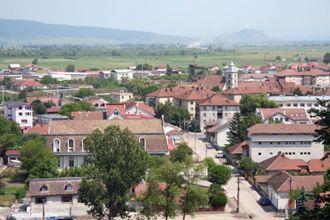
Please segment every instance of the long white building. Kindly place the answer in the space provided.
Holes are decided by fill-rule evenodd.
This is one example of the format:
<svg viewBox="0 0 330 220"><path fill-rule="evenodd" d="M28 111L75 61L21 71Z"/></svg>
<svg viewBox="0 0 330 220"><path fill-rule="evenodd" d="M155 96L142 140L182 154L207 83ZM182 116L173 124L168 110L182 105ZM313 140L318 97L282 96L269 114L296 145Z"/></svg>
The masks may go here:
<svg viewBox="0 0 330 220"><path fill-rule="evenodd" d="M316 125L312 124L284 124L257 124L249 128L248 131L249 157L256 162L260 162L274 156L280 152L284 153L288 157L292 159L302 159L306 161L313 159L321 159L324 155L324 146L322 143L318 143L314 142L315 138L315 133Z"/></svg>
<svg viewBox="0 0 330 220"><path fill-rule="evenodd" d="M303 108L307 111L308 111L312 108L320 109L320 107L318 104L318 99L323 100L330 100L330 96L270 96L268 99L277 103L282 108Z"/></svg>

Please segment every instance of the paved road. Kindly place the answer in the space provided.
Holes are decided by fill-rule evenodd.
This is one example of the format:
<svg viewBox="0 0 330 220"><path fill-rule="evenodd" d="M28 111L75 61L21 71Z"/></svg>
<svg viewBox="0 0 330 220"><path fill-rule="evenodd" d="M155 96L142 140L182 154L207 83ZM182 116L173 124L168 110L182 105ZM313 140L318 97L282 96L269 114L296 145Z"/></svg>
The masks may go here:
<svg viewBox="0 0 330 220"><path fill-rule="evenodd" d="M250 214L253 216L253 219L282 219L280 218L274 218L274 211L270 206L265 209L256 202L259 200L260 196L244 178L240 176L240 213L246 216ZM211 147L209 143L205 140L205 134L196 134L191 132L184 135L185 139L187 143L194 151L198 156L199 161L201 161L206 157L213 157L217 163L223 162L215 157L216 153L216 149ZM237 176L233 175L229 181L224 187L228 198L235 198L236 202L237 194ZM227 215L228 219L232 217ZM230 212L231 210L225 210ZM208 146L207 151L206 146Z"/></svg>

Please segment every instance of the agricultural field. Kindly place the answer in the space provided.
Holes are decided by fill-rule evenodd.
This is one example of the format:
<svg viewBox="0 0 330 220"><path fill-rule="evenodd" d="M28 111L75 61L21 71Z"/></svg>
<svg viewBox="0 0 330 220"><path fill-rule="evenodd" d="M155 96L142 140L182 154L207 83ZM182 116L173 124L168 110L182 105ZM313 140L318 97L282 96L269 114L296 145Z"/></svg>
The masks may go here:
<svg viewBox="0 0 330 220"><path fill-rule="evenodd" d="M153 66L160 64L168 64L176 68L184 69L195 60L195 63L206 66L217 65L221 66L222 65L228 63L232 60L239 66L246 64L255 65L262 65L270 62L283 65L294 62L297 57L305 57L322 60L325 53L330 51L330 46L294 46L286 47L282 46L276 47L247 47L235 49L234 53L229 51L219 52L214 52L203 55L198 55L194 59L194 55L132 55L110 56L83 56L71 58L66 58L58 56L45 59L37 57L25 58L15 57L0 57L0 69L7 68L9 63L17 63L24 65L31 63L33 58L37 58L39 66L62 70L69 64L74 64L77 69L83 69L98 68L102 70L105 70L117 68L124 68L142 63L147 63ZM286 58L286 61L275 61L275 56L279 56L282 58Z"/></svg>

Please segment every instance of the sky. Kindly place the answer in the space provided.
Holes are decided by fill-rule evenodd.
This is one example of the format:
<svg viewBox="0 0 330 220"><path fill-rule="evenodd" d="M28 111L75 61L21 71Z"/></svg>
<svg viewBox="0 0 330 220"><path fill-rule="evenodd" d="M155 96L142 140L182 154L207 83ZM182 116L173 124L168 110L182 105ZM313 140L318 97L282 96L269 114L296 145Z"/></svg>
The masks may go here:
<svg viewBox="0 0 330 220"><path fill-rule="evenodd" d="M320 36L326 36L330 38L330 0L0 0L0 18L7 19L19 19L39 21L48 23L87 26L105 27L130 30L139 30L165 34L204 38L213 37L221 34L234 32L243 29L255 29L262 30L269 36L281 39L297 39L314 38Z"/></svg>

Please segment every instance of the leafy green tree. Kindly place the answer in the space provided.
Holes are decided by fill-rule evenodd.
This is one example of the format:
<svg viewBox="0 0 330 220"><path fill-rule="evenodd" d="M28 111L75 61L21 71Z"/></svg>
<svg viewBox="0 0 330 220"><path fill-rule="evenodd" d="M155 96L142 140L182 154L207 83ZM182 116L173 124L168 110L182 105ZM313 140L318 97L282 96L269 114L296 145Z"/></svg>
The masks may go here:
<svg viewBox="0 0 330 220"><path fill-rule="evenodd" d="M166 72L167 74L171 74L173 71L172 67L168 64L167 65Z"/></svg>
<svg viewBox="0 0 330 220"><path fill-rule="evenodd" d="M160 104L157 106L156 113L156 117L161 118L163 114L165 122L180 126L181 128L185 128L188 124L189 119L190 121L190 116L189 112L185 109L181 107L176 107L171 104L173 103L167 102L164 104Z"/></svg>
<svg viewBox="0 0 330 220"><path fill-rule="evenodd" d="M65 115L69 117L71 117L71 113L75 111L89 111L93 110L91 104L85 101L79 101L77 102L69 103L62 106L62 107L59 112L61 115Z"/></svg>
<svg viewBox="0 0 330 220"><path fill-rule="evenodd" d="M256 174L259 168L257 163L255 163L250 157L246 157L242 159L239 164L239 169L246 172L248 176L254 177Z"/></svg>
<svg viewBox="0 0 330 220"><path fill-rule="evenodd" d="M209 157L208 157L203 160L203 164L209 169L212 169L210 168L216 165L216 164L213 158Z"/></svg>
<svg viewBox="0 0 330 220"><path fill-rule="evenodd" d="M225 206L228 200L226 195L223 191L220 185L216 184L213 183L210 188L210 196L209 201L210 205L214 208L218 208L223 207Z"/></svg>
<svg viewBox="0 0 330 220"><path fill-rule="evenodd" d="M142 64L138 64L136 67L136 70L148 70L150 71L154 68L152 66L146 63Z"/></svg>
<svg viewBox="0 0 330 220"><path fill-rule="evenodd" d="M68 64L66 68L65 67L66 72L74 72L75 70L75 65L72 64Z"/></svg>
<svg viewBox="0 0 330 220"><path fill-rule="evenodd" d="M4 147L6 149L12 148L18 146L21 142L21 131L16 122L8 120L3 116L0 115L0 145Z"/></svg>
<svg viewBox="0 0 330 220"><path fill-rule="evenodd" d="M172 163L168 162L163 166L155 170L151 170L148 174L147 182L148 184L147 192L143 196L141 200L142 202L142 208L141 213L149 218L157 215L162 214L166 220L169 218L174 218L178 214L180 210L180 206L178 202L179 198L181 194L181 187L184 182L183 176L179 174L181 174L184 168L184 164L178 163Z"/></svg>
<svg viewBox="0 0 330 220"><path fill-rule="evenodd" d="M255 95L243 95L241 100L240 103L241 114L244 115L244 116L250 114L248 113L252 113L254 114L257 108L276 108L279 106L274 102L269 100L266 94L257 94Z"/></svg>
<svg viewBox="0 0 330 220"><path fill-rule="evenodd" d="M275 57L275 61L281 61L282 60L281 55L280 57L279 55Z"/></svg>
<svg viewBox="0 0 330 220"><path fill-rule="evenodd" d="M58 83L57 79L55 78L50 77L52 76L46 75L42 77L41 82L43 84L47 85L51 84L55 84Z"/></svg>
<svg viewBox="0 0 330 220"><path fill-rule="evenodd" d="M220 86L216 86L212 88L213 93L214 92L220 93L223 91L218 87Z"/></svg>
<svg viewBox="0 0 330 220"><path fill-rule="evenodd" d="M13 84L11 78L10 77L6 77L0 82L2 86L3 85L7 90L12 89Z"/></svg>
<svg viewBox="0 0 330 220"><path fill-rule="evenodd" d="M217 165L210 167L208 170L208 180L213 183L215 184L222 185L226 184L229 180L231 176L231 172L230 168L229 168L224 165Z"/></svg>
<svg viewBox="0 0 330 220"><path fill-rule="evenodd" d="M44 114L48 111L47 110L45 106L41 101L37 99L37 100L32 101L31 105L32 105L33 110L35 114Z"/></svg>
<svg viewBox="0 0 330 220"><path fill-rule="evenodd" d="M192 161L192 156L193 152L191 148L185 143L181 143L176 149L170 152L170 161L174 162L187 163L191 163Z"/></svg>
<svg viewBox="0 0 330 220"><path fill-rule="evenodd" d="M24 101L26 100L27 93L24 89L22 92L21 90L18 96L18 98Z"/></svg>
<svg viewBox="0 0 330 220"><path fill-rule="evenodd" d="M57 160L56 158L40 139L30 141L26 142L21 150L21 154L20 159L22 163L22 168L26 170L30 179L37 178L47 178L56 177L58 173L57 172Z"/></svg>
<svg viewBox="0 0 330 220"><path fill-rule="evenodd" d="M39 59L35 58L32 60L32 64L34 65L37 65L38 64L38 60Z"/></svg>
<svg viewBox="0 0 330 220"><path fill-rule="evenodd" d="M318 100L318 104L321 108L321 110L312 108L309 112L313 114L313 117L319 118L319 120L315 123L320 127L316 130L317 134L317 137L316 142L321 142L325 145L330 145L330 100Z"/></svg>
<svg viewBox="0 0 330 220"><path fill-rule="evenodd" d="M133 134L127 129L122 130L117 126L109 126L103 133L99 130L95 130L86 140L86 148L91 154L89 159L91 170L83 179L80 185L79 194L79 200L89 207L89 213L98 218L102 218L106 216L110 219L119 216L123 217L127 215L127 203L130 199L132 190L134 186L142 181L146 173L148 156L147 152L142 149L140 144L136 140Z"/></svg>
<svg viewBox="0 0 330 220"><path fill-rule="evenodd" d="M78 166L66 168L62 169L60 173L59 174L60 177L83 177L88 175L88 172L93 172L91 171L90 171L90 167L87 165L83 165L85 166Z"/></svg>
<svg viewBox="0 0 330 220"><path fill-rule="evenodd" d="M83 98L91 96L95 94L94 91L88 88L83 88L79 89L77 93L75 95L76 97Z"/></svg>
<svg viewBox="0 0 330 220"><path fill-rule="evenodd" d="M325 64L329 64L330 62L330 54L328 51L324 56L323 61Z"/></svg>

